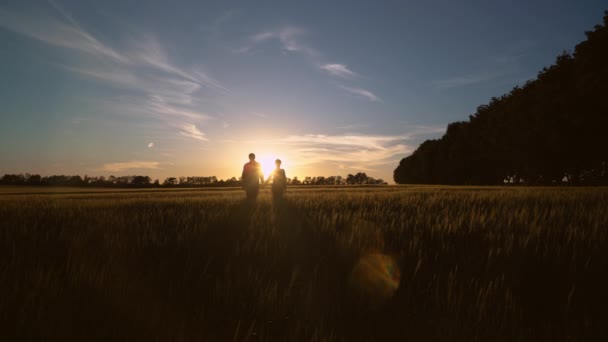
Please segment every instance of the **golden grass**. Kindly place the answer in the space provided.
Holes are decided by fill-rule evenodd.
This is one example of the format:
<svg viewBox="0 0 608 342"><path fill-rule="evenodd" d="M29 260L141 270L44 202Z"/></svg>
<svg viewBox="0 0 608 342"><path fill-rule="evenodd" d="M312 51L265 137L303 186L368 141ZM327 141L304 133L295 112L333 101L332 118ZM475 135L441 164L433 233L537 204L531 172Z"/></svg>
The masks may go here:
<svg viewBox="0 0 608 342"><path fill-rule="evenodd" d="M264 190L255 205L247 205L238 189L218 190L73 191L18 193L4 189L0 193L0 318L3 340L218 340L293 341L412 340L431 341L594 340L607 334L608 280L608 188L516 188L391 186L383 187L293 188L283 203L273 203L268 192Z"/></svg>

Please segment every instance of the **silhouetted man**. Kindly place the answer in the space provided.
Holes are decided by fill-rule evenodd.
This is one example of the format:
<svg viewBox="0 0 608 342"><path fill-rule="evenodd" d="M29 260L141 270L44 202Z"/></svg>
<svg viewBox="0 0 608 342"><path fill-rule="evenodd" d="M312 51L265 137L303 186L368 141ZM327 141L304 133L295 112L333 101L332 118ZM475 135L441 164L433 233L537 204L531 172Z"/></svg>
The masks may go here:
<svg viewBox="0 0 608 342"><path fill-rule="evenodd" d="M257 197L259 190L260 183L264 183L264 178L262 170L260 163L256 162L254 153L249 153L249 163L244 164L242 176L242 183L243 187L246 192L247 199L254 202Z"/></svg>

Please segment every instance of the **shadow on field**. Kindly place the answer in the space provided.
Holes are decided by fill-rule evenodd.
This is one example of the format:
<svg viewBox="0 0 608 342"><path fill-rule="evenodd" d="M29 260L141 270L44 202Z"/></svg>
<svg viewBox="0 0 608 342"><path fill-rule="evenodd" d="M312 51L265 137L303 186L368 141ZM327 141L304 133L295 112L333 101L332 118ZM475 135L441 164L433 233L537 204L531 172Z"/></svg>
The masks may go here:
<svg viewBox="0 0 608 342"><path fill-rule="evenodd" d="M338 193L320 195L306 191L275 203L264 193L251 205L236 194L154 197L48 198L26 197L0 202L0 340L123 341L378 341L400 340L441 341L605 341L606 331L607 276L605 190L590 192L563 192L515 193L505 199L494 194L421 192L396 194Z"/></svg>
<svg viewBox="0 0 608 342"><path fill-rule="evenodd" d="M393 314L393 310L403 311L402 309L393 307L390 300L399 287L400 268L396 260L385 252L384 236L375 224L358 219L348 218L334 222L328 226L326 222L318 222L314 213L308 213L289 200L273 201L273 215L278 231L288 253L285 262L298 273L301 284L307 287L301 296L294 296L291 300L299 310L295 316L300 320L314 322L319 326L325 327L324 333L332 332L352 340L370 340L368 339L399 337L398 332L390 329L391 325L401 327L405 324L398 315ZM378 327L383 327L384 331L379 331ZM290 329L294 328L292 323Z"/></svg>

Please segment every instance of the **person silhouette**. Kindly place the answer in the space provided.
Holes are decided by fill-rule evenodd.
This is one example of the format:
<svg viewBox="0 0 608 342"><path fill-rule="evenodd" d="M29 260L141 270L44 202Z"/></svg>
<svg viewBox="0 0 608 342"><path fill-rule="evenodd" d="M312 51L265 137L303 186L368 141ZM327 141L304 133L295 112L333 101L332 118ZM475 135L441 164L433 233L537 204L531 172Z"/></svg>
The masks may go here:
<svg viewBox="0 0 608 342"><path fill-rule="evenodd" d="M273 181L271 188L274 201L275 200L281 200L286 192L286 177L285 170L280 168L281 164L281 159L276 159L275 163L276 167L273 172L268 178L266 182L270 181L271 178Z"/></svg>
<svg viewBox="0 0 608 342"><path fill-rule="evenodd" d="M258 195L260 183L264 184L264 177L260 163L256 162L254 153L249 153L249 159L250 161L243 166L242 181L242 186L246 193L247 201L255 201Z"/></svg>

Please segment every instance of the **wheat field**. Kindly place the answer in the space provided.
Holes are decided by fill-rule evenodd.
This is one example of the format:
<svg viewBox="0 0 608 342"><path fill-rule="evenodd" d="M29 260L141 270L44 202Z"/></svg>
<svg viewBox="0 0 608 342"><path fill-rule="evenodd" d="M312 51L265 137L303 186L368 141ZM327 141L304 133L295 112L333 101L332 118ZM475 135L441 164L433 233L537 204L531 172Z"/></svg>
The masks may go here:
<svg viewBox="0 0 608 342"><path fill-rule="evenodd" d="M240 189L127 191L86 189L0 188L0 337L1 341L35 340L117 341L121 340L174 341L593 341L608 337L608 188L442 187L417 186L384 186L376 187L291 187L284 202L274 202L266 189L255 204L244 203L244 194Z"/></svg>

